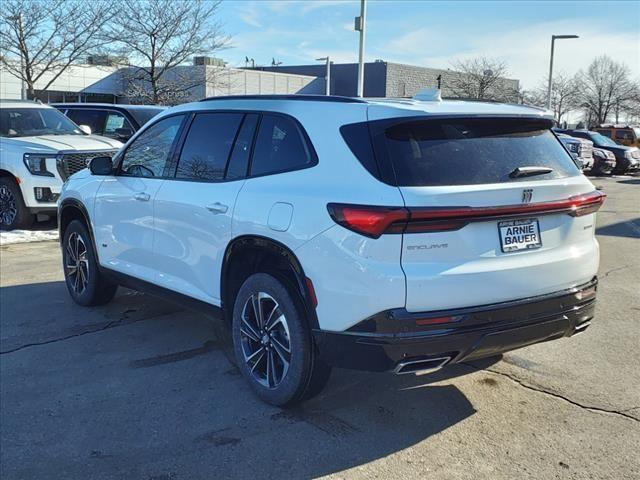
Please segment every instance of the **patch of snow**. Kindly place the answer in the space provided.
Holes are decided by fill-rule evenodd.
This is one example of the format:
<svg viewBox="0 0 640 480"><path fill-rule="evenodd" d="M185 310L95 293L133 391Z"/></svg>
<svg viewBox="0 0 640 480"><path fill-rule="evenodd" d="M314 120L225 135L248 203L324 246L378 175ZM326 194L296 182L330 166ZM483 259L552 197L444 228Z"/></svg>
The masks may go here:
<svg viewBox="0 0 640 480"><path fill-rule="evenodd" d="M0 231L0 245L46 241L58 240L59 237L57 229L55 230L44 230L40 231L22 230Z"/></svg>

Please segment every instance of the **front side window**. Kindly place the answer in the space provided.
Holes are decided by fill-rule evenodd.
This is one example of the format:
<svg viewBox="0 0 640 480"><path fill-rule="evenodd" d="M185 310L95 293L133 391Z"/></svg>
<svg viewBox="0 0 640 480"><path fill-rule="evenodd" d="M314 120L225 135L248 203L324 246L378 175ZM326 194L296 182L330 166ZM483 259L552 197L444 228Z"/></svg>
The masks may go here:
<svg viewBox="0 0 640 480"><path fill-rule="evenodd" d="M176 178L209 181L220 181L224 179L227 162L239 127L244 115L240 113L202 113L196 115L190 127L181 152L176 173Z"/></svg>
<svg viewBox="0 0 640 480"><path fill-rule="evenodd" d="M261 121L252 160L251 175L256 176L304 168L310 166L314 163L314 158L296 122L288 117L278 115L264 114Z"/></svg>
<svg viewBox="0 0 640 480"><path fill-rule="evenodd" d="M118 112L108 112L106 116L106 120L104 128L103 135L111 137L118 138L119 136L117 132L118 129L127 129L131 132L133 132L133 128L125 116Z"/></svg>
<svg viewBox="0 0 640 480"><path fill-rule="evenodd" d="M0 108L0 137L13 137L11 138L44 135L83 135L76 125L57 109L51 108Z"/></svg>
<svg viewBox="0 0 640 480"><path fill-rule="evenodd" d="M176 115L159 121L140 134L125 151L120 170L122 175L141 177L165 177L165 170L169 164L174 143L182 122L184 115Z"/></svg>
<svg viewBox="0 0 640 480"><path fill-rule="evenodd" d="M78 125L85 125L91 128L91 134L101 135L104 133L104 129L107 112L103 110L75 109L69 109L66 115L70 118Z"/></svg>

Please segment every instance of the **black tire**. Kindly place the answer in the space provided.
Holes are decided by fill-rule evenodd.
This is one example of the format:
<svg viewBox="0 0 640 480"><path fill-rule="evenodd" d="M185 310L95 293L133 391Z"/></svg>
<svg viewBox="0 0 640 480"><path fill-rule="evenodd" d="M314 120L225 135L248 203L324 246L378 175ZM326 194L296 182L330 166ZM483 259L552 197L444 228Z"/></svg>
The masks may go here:
<svg viewBox="0 0 640 480"><path fill-rule="evenodd" d="M81 306L93 306L105 304L112 300L115 295L118 286L109 281L99 272L97 260L92 239L85 224L78 220L73 220L68 226L64 232L62 247L63 267L67 288L73 300Z"/></svg>
<svg viewBox="0 0 640 480"><path fill-rule="evenodd" d="M30 213L24 202L20 188L13 178L9 177L0 177L0 230L28 229L33 223L36 216Z"/></svg>
<svg viewBox="0 0 640 480"><path fill-rule="evenodd" d="M232 327L233 342L237 366L259 398L272 405L281 406L289 406L310 398L320 392L326 384L330 375L331 368L319 360L315 351L311 331L299 295L282 281L271 275L263 273L256 273L248 278L239 290L234 303ZM256 309L263 309L263 323L262 327L255 313ZM260 297L259 304L253 302Z"/></svg>

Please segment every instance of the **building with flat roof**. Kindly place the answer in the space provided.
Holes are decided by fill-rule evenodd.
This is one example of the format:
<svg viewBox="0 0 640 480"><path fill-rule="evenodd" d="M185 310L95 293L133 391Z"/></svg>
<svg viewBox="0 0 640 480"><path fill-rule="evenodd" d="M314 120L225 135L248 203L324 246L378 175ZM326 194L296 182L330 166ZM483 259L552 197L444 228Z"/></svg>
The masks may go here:
<svg viewBox="0 0 640 480"><path fill-rule="evenodd" d="M166 73L167 82L188 82L189 87L186 92L181 92L175 103L199 100L206 97L224 95L265 94L293 94L298 93L319 94L324 93L324 79L302 74L239 69L216 65L199 64L175 67ZM127 66L93 65L74 65L65 70L46 90L42 90L52 77L46 74L37 82L35 96L45 103L64 102L139 103L140 99L132 95L141 90L132 87L136 86L135 73L136 67ZM0 66L0 99L21 99L21 80ZM198 62L203 63L199 56Z"/></svg>
<svg viewBox="0 0 640 480"><path fill-rule="evenodd" d="M453 80L463 74L456 71L431 68L376 60L378 61L365 63L364 68L364 97L412 97L418 92L426 88L434 88L438 87L440 77L442 96L446 98L452 98L459 97L453 87ZM357 96L357 81L358 63L349 63L341 64L337 63L331 65L331 93L336 95ZM326 73L326 65L322 64L263 67L255 67L261 71L284 72L318 77L324 80ZM519 80L502 78L497 87L501 92L514 92L514 101L517 100L517 93L519 89Z"/></svg>

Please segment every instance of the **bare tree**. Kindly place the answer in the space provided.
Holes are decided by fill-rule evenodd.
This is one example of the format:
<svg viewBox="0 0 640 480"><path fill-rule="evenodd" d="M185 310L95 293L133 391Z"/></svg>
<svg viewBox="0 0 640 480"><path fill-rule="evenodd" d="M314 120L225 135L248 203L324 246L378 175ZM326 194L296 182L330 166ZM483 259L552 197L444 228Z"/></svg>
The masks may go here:
<svg viewBox="0 0 640 480"><path fill-rule="evenodd" d="M454 62L451 67L457 72L449 77L449 85L455 96L464 98L484 100L507 100L512 101L517 100L518 92L510 86L504 77L507 73L507 67L505 63L498 60L485 57L480 57L467 60Z"/></svg>
<svg viewBox="0 0 640 480"><path fill-rule="evenodd" d="M637 86L631 79L629 68L623 63L619 63L605 55L596 58L585 71L579 73L580 88L582 95L582 103L588 113L587 117L595 124L604 123L610 115L614 113L617 105L619 113L622 106L629 102L634 98Z"/></svg>
<svg viewBox="0 0 640 480"><path fill-rule="evenodd" d="M222 34L220 25L216 20L216 15L220 5L220 1L189 0L185 1L163 0L150 0L143 2L135 0L121 0L118 4L119 15L116 22L111 23L107 36L140 66L130 68L125 83L129 84L127 95L134 94L148 102L159 104L173 104L188 96L197 83L185 73L175 69L197 54L210 54L224 47L229 39Z"/></svg>
<svg viewBox="0 0 640 480"><path fill-rule="evenodd" d="M581 88L579 79L575 76L571 77L562 73L558 73L554 75L552 83L552 95L551 102L552 108L556 122L561 123L564 116L570 112L580 108L582 105L582 99ZM546 105L547 89L547 78L535 89L531 100L535 105L542 106Z"/></svg>
<svg viewBox="0 0 640 480"><path fill-rule="evenodd" d="M28 0L3 0L0 15L0 63L5 70L25 82L29 97L33 97L35 93L36 83L40 81L39 89L47 90L66 69L90 52L99 50L105 42L100 33L113 16L112 4L101 1L89 2L70 0L50 0L46 1Z"/></svg>

